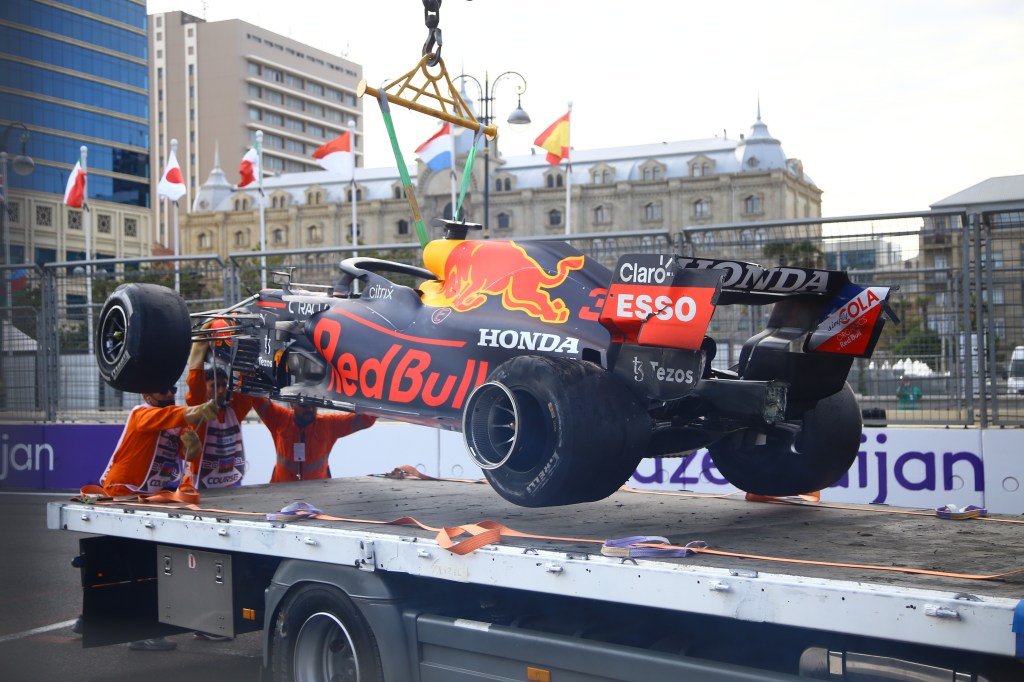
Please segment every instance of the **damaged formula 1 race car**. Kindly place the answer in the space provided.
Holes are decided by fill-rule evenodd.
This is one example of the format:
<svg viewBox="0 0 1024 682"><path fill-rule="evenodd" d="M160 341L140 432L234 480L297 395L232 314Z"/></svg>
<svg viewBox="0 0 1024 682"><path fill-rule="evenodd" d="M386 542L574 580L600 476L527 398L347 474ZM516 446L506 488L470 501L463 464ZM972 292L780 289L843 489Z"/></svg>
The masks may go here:
<svg viewBox="0 0 1024 682"><path fill-rule="evenodd" d="M179 379L193 339L216 338L231 368L234 391L459 431L472 458L501 497L520 506L539 507L595 501L614 493L646 457L681 456L706 446L719 472L736 487L756 494L782 496L821 490L843 477L858 453L862 425L860 408L846 379L854 358L871 356L887 316L897 322L887 304L889 287L853 285L844 272L790 267L765 268L745 262L644 254L622 255L613 271L562 241L466 240L468 224L449 222L446 238L428 242L423 253L425 268L366 257L342 260L340 278L331 286L297 284L285 272L275 275L278 284L228 308L191 315L175 291L150 284L123 284L105 302L97 329L97 359L101 375L113 388L140 393ZM706 334L717 305L773 304L767 328L745 342L737 365L727 371L711 367L717 344Z"/></svg>

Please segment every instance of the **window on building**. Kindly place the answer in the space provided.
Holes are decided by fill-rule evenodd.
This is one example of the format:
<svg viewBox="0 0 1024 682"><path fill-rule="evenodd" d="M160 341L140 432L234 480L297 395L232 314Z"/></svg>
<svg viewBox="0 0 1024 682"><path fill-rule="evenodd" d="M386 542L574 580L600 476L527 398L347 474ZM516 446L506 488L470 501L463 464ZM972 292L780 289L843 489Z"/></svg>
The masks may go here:
<svg viewBox="0 0 1024 682"><path fill-rule="evenodd" d="M560 227L562 224L562 215L561 211L557 210L552 210L547 213L548 218L547 223L549 227Z"/></svg>
<svg viewBox="0 0 1024 682"><path fill-rule="evenodd" d="M278 245L286 243L286 231L282 228L276 228L273 232L273 243Z"/></svg>
<svg viewBox="0 0 1024 682"><path fill-rule="evenodd" d="M644 206L644 219L647 221L660 221L662 218L661 204L657 202L650 202Z"/></svg>
<svg viewBox="0 0 1024 682"><path fill-rule="evenodd" d="M600 205L594 209L594 223L600 225L609 223L611 219L610 210L606 205Z"/></svg>
<svg viewBox="0 0 1024 682"><path fill-rule="evenodd" d="M511 216L506 213L499 213L497 217L497 229L509 229L511 226Z"/></svg>
<svg viewBox="0 0 1024 682"><path fill-rule="evenodd" d="M644 167L641 172L642 181L656 181L662 179L662 170L660 166L653 163Z"/></svg>
<svg viewBox="0 0 1024 682"><path fill-rule="evenodd" d="M745 213L750 214L758 214L762 213L762 198L758 195L751 195L745 198L744 209Z"/></svg>
<svg viewBox="0 0 1024 682"><path fill-rule="evenodd" d="M704 199L699 199L693 203L693 216L696 218L706 218L710 216L710 202Z"/></svg>
<svg viewBox="0 0 1024 682"><path fill-rule="evenodd" d="M243 230L239 230L234 233L233 243L235 247L246 247L248 244L248 233Z"/></svg>
<svg viewBox="0 0 1024 682"><path fill-rule="evenodd" d="M307 229L307 242L312 243L317 243L322 241L322 232L321 228L317 225L310 225Z"/></svg>
<svg viewBox="0 0 1024 682"><path fill-rule="evenodd" d="M210 235L204 232L199 234L198 239L198 245L199 249L204 250L208 250L210 247Z"/></svg>
<svg viewBox="0 0 1024 682"><path fill-rule="evenodd" d="M396 230L397 234L401 236L408 235L410 230L410 226L407 220L402 219L397 222L396 226Z"/></svg>

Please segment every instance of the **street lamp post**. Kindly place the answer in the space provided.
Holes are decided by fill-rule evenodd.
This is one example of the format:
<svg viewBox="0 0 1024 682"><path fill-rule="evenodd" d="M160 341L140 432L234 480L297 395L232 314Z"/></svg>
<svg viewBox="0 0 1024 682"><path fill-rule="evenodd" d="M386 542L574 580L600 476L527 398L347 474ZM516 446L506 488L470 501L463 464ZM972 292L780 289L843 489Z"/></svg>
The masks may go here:
<svg viewBox="0 0 1024 682"><path fill-rule="evenodd" d="M0 234L2 234L5 271L4 272L4 288L5 318L8 324L13 324L12 313L12 302L11 279L13 272L11 268L11 247L7 221L8 213L7 207L9 199L8 164L9 157L7 149L7 144L10 133L16 128L20 129L21 153L14 158L11 164L15 172L19 175L29 175L34 169L34 160L26 154L27 142L30 134L28 128L20 122L14 122L7 125L0 137L0 190L3 200L0 209Z"/></svg>
<svg viewBox="0 0 1024 682"><path fill-rule="evenodd" d="M486 71L483 85L477 78L467 74L458 75L455 80L470 80L477 86L481 105L481 115L479 121L484 126L490 125L493 121L493 108L495 88L505 78L511 76L517 77L520 82L515 89L518 99L516 109L512 111L507 120L511 129L517 131L525 129L532 121L521 105L521 97L527 89L526 79L519 73L515 71L506 71L499 75L491 82ZM490 143L485 138L484 173L484 203L483 218L484 238L488 238L490 221L489 206L490 183L489 179Z"/></svg>

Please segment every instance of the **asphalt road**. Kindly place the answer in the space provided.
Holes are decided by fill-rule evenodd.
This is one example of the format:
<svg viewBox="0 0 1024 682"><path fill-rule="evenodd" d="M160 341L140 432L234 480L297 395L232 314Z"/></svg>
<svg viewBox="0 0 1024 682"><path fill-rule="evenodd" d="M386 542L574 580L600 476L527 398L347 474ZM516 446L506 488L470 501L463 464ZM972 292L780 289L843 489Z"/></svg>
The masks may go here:
<svg viewBox="0 0 1024 682"><path fill-rule="evenodd" d="M126 644L88 649L82 649L80 637L70 630L80 611L82 596L78 569L71 567L71 559L78 554L78 541L84 534L46 529L46 502L68 498L71 494L0 492L0 664L0 679L30 682L182 682L228 682L261 680L260 632L250 633L228 642L199 641L189 634L170 637L179 647L170 652L141 652L129 650Z"/></svg>

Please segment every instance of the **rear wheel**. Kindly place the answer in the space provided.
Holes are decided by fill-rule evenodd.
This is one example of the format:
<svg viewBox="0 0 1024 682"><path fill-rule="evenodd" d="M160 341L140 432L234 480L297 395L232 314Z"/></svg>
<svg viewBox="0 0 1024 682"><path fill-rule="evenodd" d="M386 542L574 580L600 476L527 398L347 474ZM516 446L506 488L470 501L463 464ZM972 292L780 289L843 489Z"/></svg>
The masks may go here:
<svg viewBox="0 0 1024 682"><path fill-rule="evenodd" d="M173 289L153 284L132 283L119 286L108 298L101 311L96 332L96 359L100 375L111 387L122 391L145 393L162 390L175 383L181 375L189 354L191 337L189 313L183 299Z"/></svg>
<svg viewBox="0 0 1024 682"><path fill-rule="evenodd" d="M536 356L521 356L502 364L469 398L463 420L463 434L471 456L480 465L495 491L508 501L521 506L540 507L588 502L605 498L619 488L637 467L650 436L650 419L631 393L607 372L592 363Z"/></svg>
<svg viewBox="0 0 1024 682"><path fill-rule="evenodd" d="M273 638L272 664L273 680L277 682L378 682L383 679L377 642L366 620L352 601L340 590L322 585L308 585L299 588L288 600L278 616Z"/></svg>
<svg viewBox="0 0 1024 682"><path fill-rule="evenodd" d="M862 422L859 406L849 385L845 384L842 390L817 402L813 407L804 411L795 438L791 429L781 427L765 430L746 429L727 436L709 447L709 452L720 473L734 486L750 493L771 496L795 495L821 490L838 481L849 469L856 458L860 445Z"/></svg>

